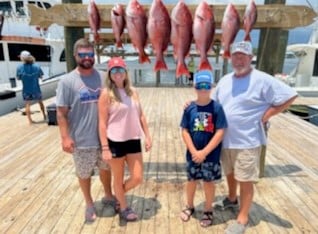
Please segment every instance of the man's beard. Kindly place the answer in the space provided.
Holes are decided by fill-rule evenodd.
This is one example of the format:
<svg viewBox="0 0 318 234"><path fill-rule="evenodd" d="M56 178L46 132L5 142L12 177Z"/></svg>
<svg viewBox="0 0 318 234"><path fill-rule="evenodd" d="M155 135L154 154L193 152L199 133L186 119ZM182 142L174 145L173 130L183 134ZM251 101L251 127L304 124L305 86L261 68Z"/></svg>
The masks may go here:
<svg viewBox="0 0 318 234"><path fill-rule="evenodd" d="M78 66L81 67L83 69L87 69L87 70L92 68L94 65L94 61L92 60L84 60L80 62L79 61Z"/></svg>

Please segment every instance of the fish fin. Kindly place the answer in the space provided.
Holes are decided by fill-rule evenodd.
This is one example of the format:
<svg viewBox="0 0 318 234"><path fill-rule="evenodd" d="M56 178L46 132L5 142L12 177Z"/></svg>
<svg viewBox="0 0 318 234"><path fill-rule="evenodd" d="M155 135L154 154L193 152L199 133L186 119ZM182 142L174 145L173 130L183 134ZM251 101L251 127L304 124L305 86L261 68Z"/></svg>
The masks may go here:
<svg viewBox="0 0 318 234"><path fill-rule="evenodd" d="M116 47L119 48L123 48L122 41L117 41L116 43Z"/></svg>
<svg viewBox="0 0 318 234"><path fill-rule="evenodd" d="M223 58L228 58L226 59L230 58L230 51L226 50L228 51L224 51Z"/></svg>
<svg viewBox="0 0 318 234"><path fill-rule="evenodd" d="M190 74L186 65L184 62L178 62L176 70L176 76L177 78L183 75L187 75L185 76L190 77Z"/></svg>
<svg viewBox="0 0 318 234"><path fill-rule="evenodd" d="M151 63L150 60L148 56L144 51L143 53L139 53L139 63L141 63L141 64L146 62Z"/></svg>
<svg viewBox="0 0 318 234"><path fill-rule="evenodd" d="M212 71L213 70L211 66L211 65L207 59L205 60L203 60L200 62L198 70L208 70Z"/></svg>
<svg viewBox="0 0 318 234"><path fill-rule="evenodd" d="M247 34L244 39L244 41L251 41L251 39L250 34Z"/></svg>
<svg viewBox="0 0 318 234"><path fill-rule="evenodd" d="M154 71L163 70L168 70L168 68L165 62L166 61L160 60L161 61L157 60L155 65L154 67Z"/></svg>
<svg viewBox="0 0 318 234"><path fill-rule="evenodd" d="M100 38L99 34L97 33L95 33L94 36L94 42L97 43L99 42Z"/></svg>

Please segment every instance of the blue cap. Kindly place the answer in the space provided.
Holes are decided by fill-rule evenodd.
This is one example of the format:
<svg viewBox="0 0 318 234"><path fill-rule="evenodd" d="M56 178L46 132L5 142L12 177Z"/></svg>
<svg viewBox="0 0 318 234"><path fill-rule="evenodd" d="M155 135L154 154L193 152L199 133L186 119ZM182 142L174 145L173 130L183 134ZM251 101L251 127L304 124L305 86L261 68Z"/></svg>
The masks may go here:
<svg viewBox="0 0 318 234"><path fill-rule="evenodd" d="M203 83L201 82L209 83L213 83L214 79L212 74L211 71L207 70L203 70L201 71L197 71L199 72L195 73L194 78L194 83Z"/></svg>

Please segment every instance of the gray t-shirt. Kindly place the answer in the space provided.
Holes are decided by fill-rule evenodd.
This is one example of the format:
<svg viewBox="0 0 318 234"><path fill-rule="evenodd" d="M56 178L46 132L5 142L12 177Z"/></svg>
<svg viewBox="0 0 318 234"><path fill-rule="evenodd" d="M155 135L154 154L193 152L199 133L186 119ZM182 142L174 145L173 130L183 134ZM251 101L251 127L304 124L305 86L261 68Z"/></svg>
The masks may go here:
<svg viewBox="0 0 318 234"><path fill-rule="evenodd" d="M59 82L57 90L56 101L56 105L59 107L69 107L68 120L70 135L74 141L76 148L96 148L100 147L98 132L98 109L97 104L104 81L105 74L96 70L90 76L83 76L73 69L73 71L63 76Z"/></svg>

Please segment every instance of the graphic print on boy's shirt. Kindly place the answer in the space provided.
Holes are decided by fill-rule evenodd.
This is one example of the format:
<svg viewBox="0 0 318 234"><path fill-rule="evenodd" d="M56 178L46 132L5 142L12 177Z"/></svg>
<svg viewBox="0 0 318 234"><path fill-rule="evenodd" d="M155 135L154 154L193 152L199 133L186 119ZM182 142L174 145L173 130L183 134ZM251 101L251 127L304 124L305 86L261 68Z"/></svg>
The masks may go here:
<svg viewBox="0 0 318 234"><path fill-rule="evenodd" d="M205 112L198 112L197 115L194 120L194 126L193 131L200 131L209 132L213 133L214 131L213 117L211 113Z"/></svg>
<svg viewBox="0 0 318 234"><path fill-rule="evenodd" d="M81 88L80 86L79 92L80 100L82 104L87 103L93 103L98 101L100 94L101 89L100 87L96 89L92 89L86 86L82 86Z"/></svg>

